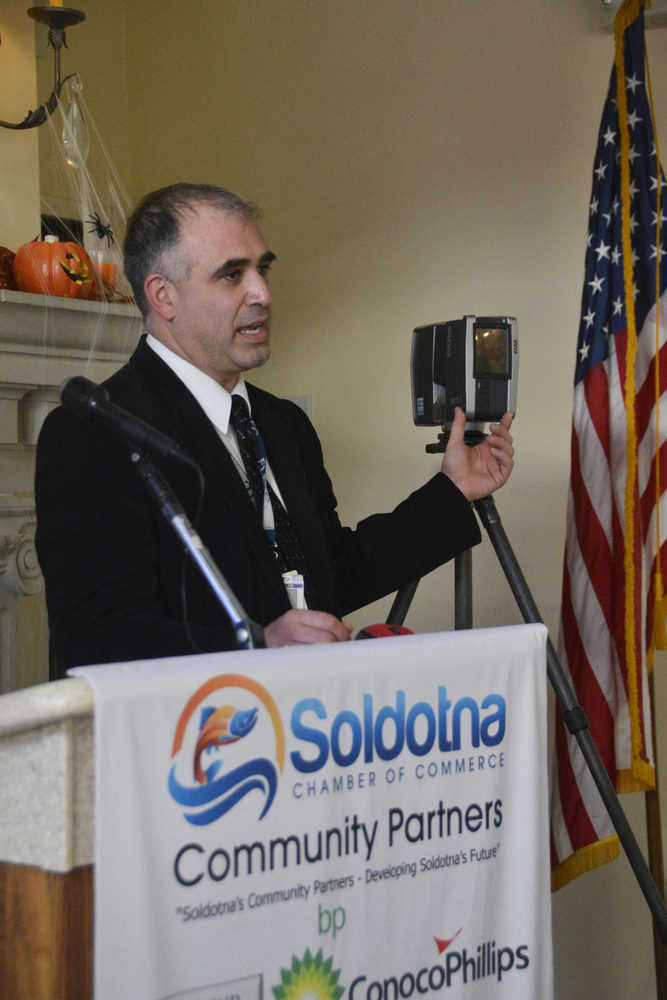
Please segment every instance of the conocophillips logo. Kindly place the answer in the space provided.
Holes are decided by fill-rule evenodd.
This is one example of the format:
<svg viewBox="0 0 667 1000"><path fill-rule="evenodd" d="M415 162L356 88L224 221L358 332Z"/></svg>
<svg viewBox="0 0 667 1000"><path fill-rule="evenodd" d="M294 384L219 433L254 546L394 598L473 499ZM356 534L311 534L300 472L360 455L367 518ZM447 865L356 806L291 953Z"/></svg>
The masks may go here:
<svg viewBox="0 0 667 1000"><path fill-rule="evenodd" d="M278 773L283 771L285 752L285 738L281 718L274 700L262 685L242 675L224 674L210 679L199 688L188 701L178 720L172 746L172 765L169 773L168 788L173 799L186 809L184 816L188 822L200 826L212 823L226 813L248 793L259 789L264 792L264 805L259 817L263 818L271 807L277 787ZM265 757L246 757L253 740L242 743L260 728L272 725L275 741L275 762ZM236 695L221 693L227 689L236 689ZM216 758L210 763L206 760L214 753Z"/></svg>
<svg viewBox="0 0 667 1000"><path fill-rule="evenodd" d="M525 971L530 965L529 947L526 943L515 947L497 945L495 940L486 940L469 950L457 951L449 947L461 933L462 927L449 939L434 938L438 954L448 953L436 962L428 961L420 967L376 974L360 973L346 987L339 983L342 969L334 970L332 956L325 961L321 949L314 957L308 948L301 960L294 954L289 968L280 968L281 983L272 988L275 1000L340 1000L345 992L347 1000L404 1000L420 996L431 996L445 989L454 989L457 997L463 995L463 988L491 978L499 983L509 975Z"/></svg>

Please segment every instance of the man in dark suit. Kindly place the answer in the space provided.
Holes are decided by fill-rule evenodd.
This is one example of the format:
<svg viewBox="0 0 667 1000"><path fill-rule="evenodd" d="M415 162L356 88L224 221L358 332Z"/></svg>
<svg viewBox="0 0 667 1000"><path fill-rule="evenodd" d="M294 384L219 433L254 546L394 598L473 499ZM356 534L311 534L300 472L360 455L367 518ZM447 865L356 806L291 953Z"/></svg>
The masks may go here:
<svg viewBox="0 0 667 1000"><path fill-rule="evenodd" d="M439 473L390 513L370 516L352 530L341 526L317 435L299 407L245 383L243 373L266 362L270 352L271 300L267 274L275 257L262 236L253 205L227 191L209 186L178 184L147 195L128 222L124 264L147 329L130 361L105 384L112 400L175 440L200 465L206 486L201 504L198 479L188 467L172 459L154 459L193 521L196 515L199 534L249 616L264 626L267 645L347 640L351 630L340 617L423 575L480 540L479 530L469 503L503 485L512 469L511 413L493 427L484 443L471 450L463 442L464 416L459 410ZM234 636L206 582L193 570L171 528L160 516L130 462L128 446L98 425L58 408L46 419L38 445L36 481L37 549L45 580L52 644L60 674L73 665L234 648ZM248 459L248 440L259 464ZM307 607L299 598L303 578Z"/></svg>

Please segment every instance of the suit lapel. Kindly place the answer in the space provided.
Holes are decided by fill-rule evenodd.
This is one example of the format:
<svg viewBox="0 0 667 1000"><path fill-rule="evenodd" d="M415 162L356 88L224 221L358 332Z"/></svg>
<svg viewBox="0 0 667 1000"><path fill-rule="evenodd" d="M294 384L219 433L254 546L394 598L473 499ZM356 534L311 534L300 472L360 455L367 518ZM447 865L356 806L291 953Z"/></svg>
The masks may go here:
<svg viewBox="0 0 667 1000"><path fill-rule="evenodd" d="M203 541L213 552L219 535L218 526L226 521L227 525L235 523L244 533L255 552L273 572L282 587L282 582L276 570L274 557L247 490L227 450L214 427L191 392L153 350L142 340L133 358L153 387L160 402L160 427L177 441L200 466L205 480L205 499L201 527Z"/></svg>
<svg viewBox="0 0 667 1000"><path fill-rule="evenodd" d="M312 509L305 491L305 474L296 443L285 424L278 409L264 396L258 396L252 393L251 398L253 417L265 443L268 459L294 527L298 528L304 518L312 517Z"/></svg>
<svg viewBox="0 0 667 1000"><path fill-rule="evenodd" d="M318 594L328 598L328 576L321 571L329 561L318 512L313 505L305 469L295 436L291 433L279 400L255 392L253 387L249 386L253 417L264 440L270 465L277 481L291 522L301 541L305 558L316 583Z"/></svg>

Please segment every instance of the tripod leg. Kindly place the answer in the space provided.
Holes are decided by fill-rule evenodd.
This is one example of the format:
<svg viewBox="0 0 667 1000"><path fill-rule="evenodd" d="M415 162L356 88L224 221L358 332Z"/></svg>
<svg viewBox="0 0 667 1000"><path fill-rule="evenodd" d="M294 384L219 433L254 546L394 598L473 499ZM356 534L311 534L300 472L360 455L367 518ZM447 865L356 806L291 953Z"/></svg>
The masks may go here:
<svg viewBox="0 0 667 1000"><path fill-rule="evenodd" d="M455 630L471 629L473 625L472 567L472 550L468 549L455 557Z"/></svg>
<svg viewBox="0 0 667 1000"><path fill-rule="evenodd" d="M563 670L549 637L547 643L547 673L563 711L563 716L569 730L575 737L647 902L652 912L663 942L667 942L667 909L639 847L620 804L616 791L609 777L590 733L588 720L584 711L577 703L575 695ZM494 500L489 496L474 503L493 546L525 621L529 623L543 622L504 530Z"/></svg>

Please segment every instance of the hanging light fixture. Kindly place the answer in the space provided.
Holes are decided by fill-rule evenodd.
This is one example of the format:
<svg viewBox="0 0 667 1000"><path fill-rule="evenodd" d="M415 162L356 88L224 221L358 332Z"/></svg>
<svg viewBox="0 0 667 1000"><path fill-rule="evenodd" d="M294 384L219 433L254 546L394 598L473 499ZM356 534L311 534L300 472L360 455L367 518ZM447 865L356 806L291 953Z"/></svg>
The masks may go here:
<svg viewBox="0 0 667 1000"><path fill-rule="evenodd" d="M48 44L54 48L54 88L47 101L34 110L29 110L26 116L21 122L15 123L0 120L0 126L11 129L30 129L43 124L55 110L63 84L74 75L73 73L61 80L60 53L62 46L67 47L65 32L66 28L76 25L85 19L85 12L63 6L55 1L46 6L31 7L27 12L28 16L39 23L44 24L49 28Z"/></svg>

